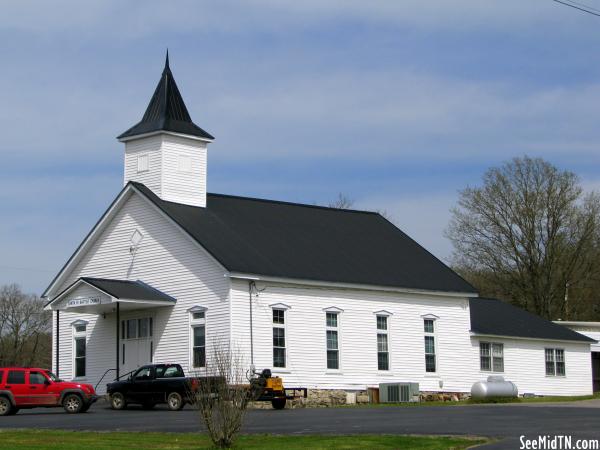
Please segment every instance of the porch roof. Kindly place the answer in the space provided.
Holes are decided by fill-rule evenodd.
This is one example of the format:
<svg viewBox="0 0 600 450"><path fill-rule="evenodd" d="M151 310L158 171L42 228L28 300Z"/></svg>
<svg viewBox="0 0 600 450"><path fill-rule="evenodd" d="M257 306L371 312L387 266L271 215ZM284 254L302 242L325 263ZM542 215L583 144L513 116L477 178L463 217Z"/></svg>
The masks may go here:
<svg viewBox="0 0 600 450"><path fill-rule="evenodd" d="M86 312L98 313L106 311L108 305L116 303L126 303L128 309L175 305L176 299L140 280L135 281L88 277L81 277L56 296L53 300L46 304L46 309L69 309L76 308ZM78 292L76 288L86 285L99 295L99 297L75 295L69 300L69 294ZM63 300L68 300L64 305Z"/></svg>
<svg viewBox="0 0 600 450"><path fill-rule="evenodd" d="M145 283L140 280L135 281L108 279L101 278L81 277L82 280L103 291L109 295L117 299L145 300L168 301L175 302L175 299Z"/></svg>

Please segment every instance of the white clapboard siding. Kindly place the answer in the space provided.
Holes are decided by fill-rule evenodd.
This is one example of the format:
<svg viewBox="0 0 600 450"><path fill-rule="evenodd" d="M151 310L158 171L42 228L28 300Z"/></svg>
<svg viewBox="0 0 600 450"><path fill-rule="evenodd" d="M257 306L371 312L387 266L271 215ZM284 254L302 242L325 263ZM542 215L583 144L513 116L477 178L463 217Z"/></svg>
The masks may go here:
<svg viewBox="0 0 600 450"><path fill-rule="evenodd" d="M207 164L207 146L205 142L164 134L162 148L162 165L163 177L162 196L164 200L204 207L206 206L206 196L207 188L206 184ZM189 172L180 170L180 158L189 158L191 163Z"/></svg>
<svg viewBox="0 0 600 450"><path fill-rule="evenodd" d="M164 133L132 140L126 142L125 159L125 184L129 181L136 181L144 184L163 200L203 207L206 206L207 143L199 140L182 137ZM149 171L138 172L138 155L148 154L149 159ZM187 160L189 164L181 165L183 159Z"/></svg>
<svg viewBox="0 0 600 450"><path fill-rule="evenodd" d="M466 371L472 371L477 360L473 360L468 331L470 327L467 299L403 294L387 292L314 288L259 283L258 289L264 289L254 301L254 347L256 368L272 367L272 305L280 303L291 307L286 313L287 366L285 370L272 369L282 374L287 385L339 389L363 389L367 386L376 386L382 382L419 382L421 390L465 391L468 387L462 375ZM232 280L232 339L249 353L248 282ZM340 371L328 371L326 367L326 326L324 309L331 307L342 309L339 318ZM382 310L393 313L388 319L390 354L390 371L377 371L376 312ZM423 316L430 314L440 317L436 321L436 342L438 358L438 374L425 374Z"/></svg>
<svg viewBox="0 0 600 450"><path fill-rule="evenodd" d="M269 283L257 283L261 293L253 298L254 346L256 368L272 368L272 305L284 305L289 308L286 312L286 334L287 368L272 370L283 377L285 385L315 388L348 389L363 389L384 382L418 382L422 391L469 392L474 382L486 379L489 373L481 372L479 364L479 341L470 335L470 319L467 299L371 291L330 289ZM521 392L529 392L544 395L584 395L592 393L589 345L512 339L496 340L505 343L505 377L517 384ZM248 281L234 280L232 284L232 339L249 359L250 347ZM332 307L342 309L338 321L340 352L340 371L331 371L326 369L326 334L325 309ZM384 310L392 313L388 319L390 355L390 372L377 371L376 317L375 312ZM435 315L437 374L425 373L423 319L424 315ZM565 349L567 364L567 377L545 377L544 347L554 346Z"/></svg>
<svg viewBox="0 0 600 450"><path fill-rule="evenodd" d="M190 358L190 330L188 309L196 305L207 308L207 336L219 335L228 340L229 281L223 268L202 249L138 194L133 194L127 201L56 291L60 292L78 278L83 276L130 280L141 280L177 299L176 306L142 309L138 313L122 312L122 318L152 316L154 320L154 362L180 362L187 371ZM100 316L60 311L60 377L66 379L72 377L72 331L69 324L79 318L89 321L88 344L88 368L87 381L95 384L106 368L116 367L115 354L116 335L114 314L107 314L105 319ZM134 258L130 253L130 237L137 228L144 236Z"/></svg>
<svg viewBox="0 0 600 450"><path fill-rule="evenodd" d="M139 182L145 185L160 197L162 190L162 138L160 134L133 140L126 142L125 149L125 157L124 184L130 181L134 181ZM141 155L148 155L149 161L148 171L138 172L138 157Z"/></svg>
<svg viewBox="0 0 600 450"><path fill-rule="evenodd" d="M470 378L476 381L485 380L491 375L499 375L516 384L520 394L531 393L538 395L591 395L593 390L589 344L505 338L494 338L472 337L473 359L479 360L479 342L495 342L504 344L504 372L500 373L494 372L480 371L478 366L476 372L470 374ZM566 373L565 377L559 376L546 376L545 369L545 348L557 348L564 349Z"/></svg>

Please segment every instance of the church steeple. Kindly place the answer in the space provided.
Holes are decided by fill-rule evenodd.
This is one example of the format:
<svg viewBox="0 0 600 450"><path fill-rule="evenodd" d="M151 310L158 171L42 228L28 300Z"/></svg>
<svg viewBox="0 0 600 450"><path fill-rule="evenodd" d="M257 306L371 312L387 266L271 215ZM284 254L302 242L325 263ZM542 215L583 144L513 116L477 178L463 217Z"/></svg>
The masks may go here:
<svg viewBox="0 0 600 450"><path fill-rule="evenodd" d="M141 121L120 135L116 138L122 141L129 140L135 136L164 131L187 135L209 141L215 140L213 136L192 122L191 118L181 95L175 81L169 65L169 55L167 50L164 68L159 82L150 101Z"/></svg>
<svg viewBox="0 0 600 450"><path fill-rule="evenodd" d="M214 137L193 123L173 77L169 64L169 56L167 51L164 68L159 82L141 121L118 137L120 141L125 143L125 152L124 183L134 181L144 184L163 200L195 206L206 207L207 147Z"/></svg>

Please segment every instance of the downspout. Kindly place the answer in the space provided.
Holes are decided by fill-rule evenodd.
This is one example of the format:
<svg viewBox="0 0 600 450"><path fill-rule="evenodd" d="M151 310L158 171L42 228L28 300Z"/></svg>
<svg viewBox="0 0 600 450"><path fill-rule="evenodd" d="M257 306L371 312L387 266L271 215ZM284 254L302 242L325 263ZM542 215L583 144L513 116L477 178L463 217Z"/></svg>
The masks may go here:
<svg viewBox="0 0 600 450"><path fill-rule="evenodd" d="M251 370L254 370L254 361L253 340L253 304L252 306L253 300L252 291L255 286L254 281L250 280L249 283L249 306L250 338Z"/></svg>
<svg viewBox="0 0 600 450"><path fill-rule="evenodd" d="M118 380L119 376L120 360L120 355L119 351L120 347L120 304L121 303L117 302L116 307L116 379Z"/></svg>
<svg viewBox="0 0 600 450"><path fill-rule="evenodd" d="M60 311L56 309L56 363L56 377L59 378L59 357L60 359L59 350L59 345L60 337L59 333L60 329L59 321Z"/></svg>

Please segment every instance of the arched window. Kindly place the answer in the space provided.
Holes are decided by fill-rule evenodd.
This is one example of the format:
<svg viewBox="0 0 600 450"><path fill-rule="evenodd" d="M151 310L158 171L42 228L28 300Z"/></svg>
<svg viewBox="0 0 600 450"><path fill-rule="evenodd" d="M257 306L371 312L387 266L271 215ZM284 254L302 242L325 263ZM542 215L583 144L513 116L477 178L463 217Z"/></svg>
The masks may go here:
<svg viewBox="0 0 600 450"><path fill-rule="evenodd" d="M206 367L206 308L201 306L196 306L189 309L188 311L190 315L190 334L191 362L190 366L193 368L202 368Z"/></svg>
<svg viewBox="0 0 600 450"><path fill-rule="evenodd" d="M340 326L340 317L343 310L334 306L324 309L325 313L326 339L326 352L327 370L340 370L340 332L339 334Z"/></svg>
<svg viewBox="0 0 600 450"><path fill-rule="evenodd" d="M433 314L423 315L424 337L425 369L427 373L436 373L437 371L436 335L436 320L439 318Z"/></svg>
<svg viewBox="0 0 600 450"><path fill-rule="evenodd" d="M82 378L86 376L86 354L87 332L87 328L88 322L83 320L77 320L72 323L73 343L73 378Z"/></svg>
<svg viewBox="0 0 600 450"><path fill-rule="evenodd" d="M270 305L272 309L272 320L273 342L273 368L286 368L287 364L286 330L287 312L290 308L289 306L281 303Z"/></svg>

